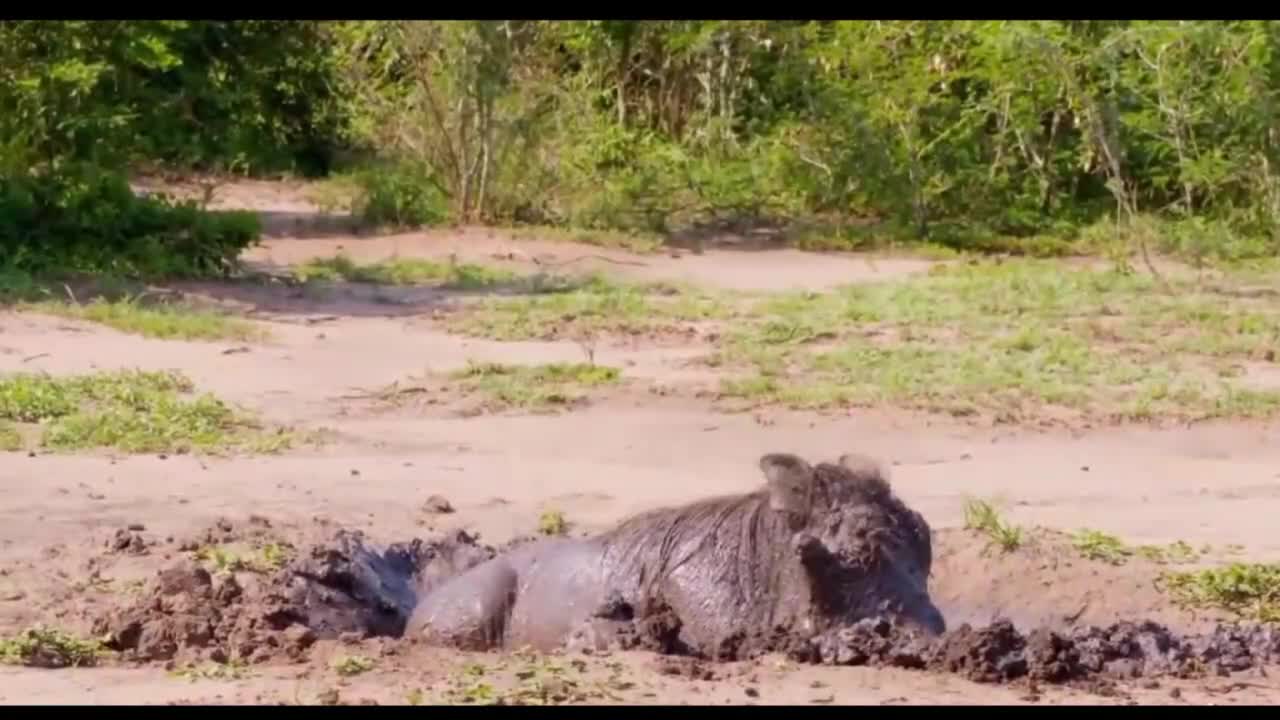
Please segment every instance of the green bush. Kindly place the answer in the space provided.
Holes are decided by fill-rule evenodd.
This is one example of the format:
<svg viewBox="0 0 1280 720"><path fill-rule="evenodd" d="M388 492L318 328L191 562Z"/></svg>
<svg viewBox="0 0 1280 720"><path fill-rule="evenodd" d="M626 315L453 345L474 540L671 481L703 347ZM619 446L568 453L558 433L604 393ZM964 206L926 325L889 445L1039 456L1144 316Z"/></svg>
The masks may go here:
<svg viewBox="0 0 1280 720"><path fill-rule="evenodd" d="M355 179L361 191L354 210L364 221L375 226L386 225L401 227L428 226L444 222L449 216L449 203L429 171L406 162L381 164L358 172Z"/></svg>
<svg viewBox="0 0 1280 720"><path fill-rule="evenodd" d="M224 275L234 268L237 256L260 238L260 219L252 212L211 212L200 209L194 202L175 202L163 197L137 197L120 175L83 167L32 176L0 177L0 246L9 269L34 274L67 273L97 273L128 277L195 277Z"/></svg>

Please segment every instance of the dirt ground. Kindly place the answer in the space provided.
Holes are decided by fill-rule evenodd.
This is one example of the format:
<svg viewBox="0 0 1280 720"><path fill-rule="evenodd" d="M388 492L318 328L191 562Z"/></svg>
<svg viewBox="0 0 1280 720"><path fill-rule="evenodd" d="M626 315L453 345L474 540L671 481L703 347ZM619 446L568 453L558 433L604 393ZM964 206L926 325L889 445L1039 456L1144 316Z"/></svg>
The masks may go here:
<svg viewBox="0 0 1280 720"><path fill-rule="evenodd" d="M1140 544L1237 547L1236 559L1280 561L1280 425L1201 424L1179 429L1105 428L1073 432L978 426L927 416L868 410L818 414L773 410L734 414L719 412L695 392L716 385L709 369L688 364L697 348L635 342L603 343L595 361L624 368L633 382L571 412L554 415L501 413L465 417L430 406L377 407L359 394L418 374L460 368L469 360L522 363L581 360L582 349L573 342L494 342L449 335L430 319L440 291L406 289L405 301L389 305L352 288L319 299L275 287L184 286L234 306L270 330L270 340L249 344L148 340L92 325L28 313L0 312L0 372L31 371L65 374L112 368L181 369L200 387L278 422L333 430L331 442L275 455L224 458L0 453L0 630L8 633L40 621L88 630L94 610L179 557L181 541L225 518L238 524L258 515L293 543L335 526L362 529L374 539L388 541L466 528L493 545L535 531L541 511L558 508L578 532L596 531L642 509L752 488L760 482L755 459L772 450L830 459L850 450L869 451L893 464L893 486L936 530L933 589L950 625L1008 617L1021 624L1153 619L1193 628L1208 621L1173 608L1153 586L1156 569L1135 561L1122 568L1069 556L1047 540L1040 551L1003 556L963 529L966 497L999 498L1011 522L1066 531L1089 526ZM928 261L710 247L703 252L638 256L560 241L516 240L486 229L388 235L351 235L340 218L308 223L315 212L288 186L248 183L219 195L218 205L255 208L268 218L268 239L245 259L267 269L343 252L358 260L450 256L531 270L569 261L626 277L747 290L811 289L927 271ZM1134 682L1106 694L1075 687L978 684L954 675L892 668L804 666L775 657L690 671L672 659L634 652L581 659L580 682L622 673L629 679L601 701L633 703L912 703L1280 703L1280 682L1254 670L1246 676ZM439 701L467 672L498 685L515 682L511 660L371 641L320 642L304 658L255 665L246 677L182 680L155 663L57 671L0 666L0 703L278 703ZM333 671L335 657L357 653L378 659L372 669L349 678ZM150 546L144 554L110 549L113 534L133 525ZM435 515L422 508L432 494L446 497L457 512ZM665 385L694 391L663 395L647 389Z"/></svg>

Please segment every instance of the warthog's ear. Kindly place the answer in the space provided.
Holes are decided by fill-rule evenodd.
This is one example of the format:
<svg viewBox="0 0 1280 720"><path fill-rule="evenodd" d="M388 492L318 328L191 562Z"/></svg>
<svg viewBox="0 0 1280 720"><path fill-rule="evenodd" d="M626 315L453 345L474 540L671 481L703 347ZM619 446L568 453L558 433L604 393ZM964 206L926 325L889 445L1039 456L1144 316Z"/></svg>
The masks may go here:
<svg viewBox="0 0 1280 720"><path fill-rule="evenodd" d="M801 518L807 517L811 509L814 487L814 472L812 467L804 460L792 454L784 453L771 453L761 457L759 465L767 480L771 509L779 511L784 511Z"/></svg>
<svg viewBox="0 0 1280 720"><path fill-rule="evenodd" d="M846 453L839 458L839 464L859 478L876 478L886 481L888 480L883 464L871 456L859 453Z"/></svg>
<svg viewBox="0 0 1280 720"><path fill-rule="evenodd" d="M839 458L839 465L847 471L851 488L871 498L888 496L891 492L886 471L883 464L870 456L858 453L847 453Z"/></svg>

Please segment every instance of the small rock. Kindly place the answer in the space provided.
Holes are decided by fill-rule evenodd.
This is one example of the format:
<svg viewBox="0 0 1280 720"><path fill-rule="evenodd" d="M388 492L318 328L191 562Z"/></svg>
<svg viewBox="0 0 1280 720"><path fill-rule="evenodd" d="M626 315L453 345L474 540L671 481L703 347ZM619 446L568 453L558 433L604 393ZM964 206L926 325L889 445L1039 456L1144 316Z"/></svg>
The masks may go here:
<svg viewBox="0 0 1280 720"><path fill-rule="evenodd" d="M1169 692L1169 696L1174 699L1181 699L1182 695L1180 688L1174 687Z"/></svg>
<svg viewBox="0 0 1280 720"><path fill-rule="evenodd" d="M133 532L141 532L146 530L145 526L140 523L131 523L127 525L127 530Z"/></svg>
<svg viewBox="0 0 1280 720"><path fill-rule="evenodd" d="M753 687L744 688L744 694L748 697L754 698L758 698L760 695L759 691Z"/></svg>
<svg viewBox="0 0 1280 720"><path fill-rule="evenodd" d="M322 691L317 694L317 700L320 704L333 706L340 704L340 696L339 691L335 688L331 688Z"/></svg>
<svg viewBox="0 0 1280 720"><path fill-rule="evenodd" d="M427 498L422 507L423 511L432 514L447 514L455 512L454 508L451 504L448 499L438 494L434 494Z"/></svg>

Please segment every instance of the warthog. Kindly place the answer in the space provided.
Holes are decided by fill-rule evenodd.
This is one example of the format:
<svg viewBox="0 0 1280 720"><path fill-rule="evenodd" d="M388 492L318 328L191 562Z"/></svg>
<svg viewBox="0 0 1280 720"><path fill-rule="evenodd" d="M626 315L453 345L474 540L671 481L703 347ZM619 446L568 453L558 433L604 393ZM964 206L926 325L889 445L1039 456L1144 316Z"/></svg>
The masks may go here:
<svg viewBox="0 0 1280 720"><path fill-rule="evenodd" d="M765 636L809 637L844 627L870 616L887 616L932 635L944 632L944 619L929 597L927 583L932 561L930 530L924 519L894 495L877 462L853 453L815 467L795 455L774 453L758 460L768 483L756 492L715 498L641 514L591 538L543 540L524 545L466 571L425 592L407 624L406 635L469 649L530 646L544 651L585 638L600 642L599 628L637 619L659 607L679 635L675 646L695 654L726 657L769 643Z"/></svg>

